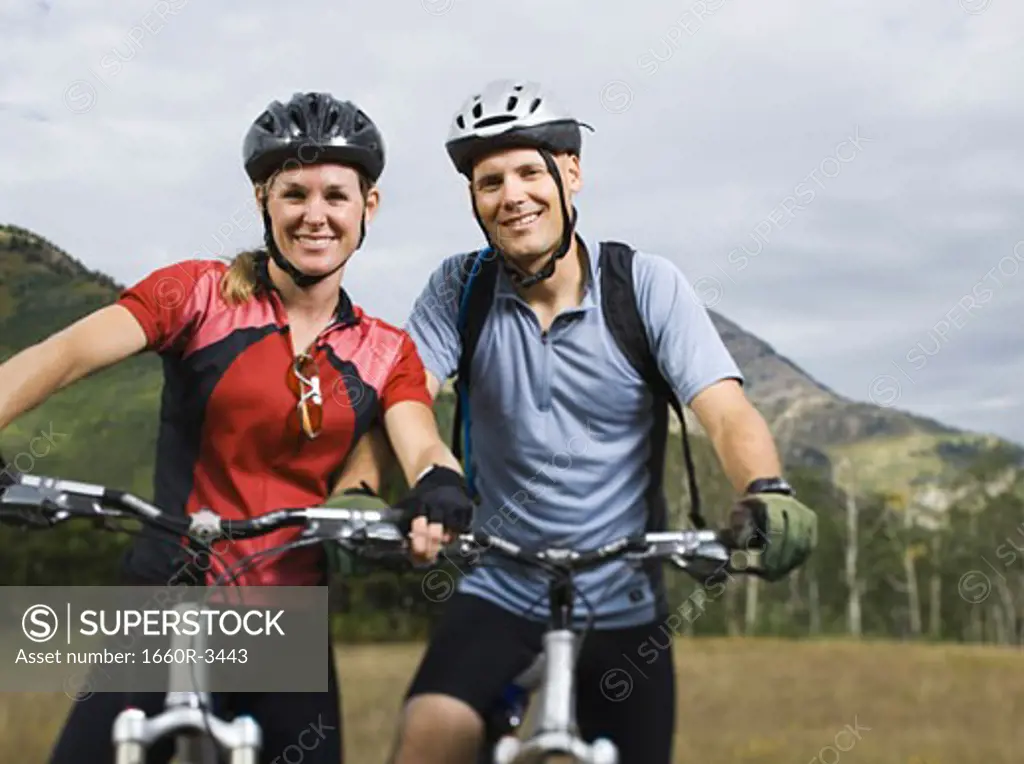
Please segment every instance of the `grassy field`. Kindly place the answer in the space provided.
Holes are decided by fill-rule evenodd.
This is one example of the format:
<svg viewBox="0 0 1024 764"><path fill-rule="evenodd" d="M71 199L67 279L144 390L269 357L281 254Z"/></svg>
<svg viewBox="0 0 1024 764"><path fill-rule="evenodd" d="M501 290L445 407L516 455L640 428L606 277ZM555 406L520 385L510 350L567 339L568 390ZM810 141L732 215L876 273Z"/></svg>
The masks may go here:
<svg viewBox="0 0 1024 764"><path fill-rule="evenodd" d="M834 641L813 643L747 639L679 640L676 645L679 699L675 762L710 764L831 764L837 761L860 764L991 764L1021 762L1024 740L1024 652L996 648ZM383 762L395 718L396 706L422 650L421 645L344 647L338 656L343 685L348 761L363 764ZM0 764L42 762L70 702L64 695L0 695Z"/></svg>

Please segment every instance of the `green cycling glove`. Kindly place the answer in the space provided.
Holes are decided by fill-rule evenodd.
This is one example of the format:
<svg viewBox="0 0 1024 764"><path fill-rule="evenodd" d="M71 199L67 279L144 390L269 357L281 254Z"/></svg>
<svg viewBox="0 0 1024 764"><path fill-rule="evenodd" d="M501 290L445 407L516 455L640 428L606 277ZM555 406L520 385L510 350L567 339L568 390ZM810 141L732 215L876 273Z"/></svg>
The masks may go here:
<svg viewBox="0 0 1024 764"><path fill-rule="evenodd" d="M817 545L817 515L792 495L787 495L788 486L782 481L771 481L782 488L757 489L760 480L750 485L754 490L739 500L730 515L730 528L738 548L760 549L761 576L769 581L777 581L805 562Z"/></svg>

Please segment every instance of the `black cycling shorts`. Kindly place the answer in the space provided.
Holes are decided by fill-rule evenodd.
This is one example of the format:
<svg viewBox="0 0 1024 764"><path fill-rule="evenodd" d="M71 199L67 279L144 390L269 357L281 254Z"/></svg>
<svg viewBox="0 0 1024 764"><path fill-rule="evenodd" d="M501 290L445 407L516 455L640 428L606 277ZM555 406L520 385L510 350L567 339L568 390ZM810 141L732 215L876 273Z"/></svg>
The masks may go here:
<svg viewBox="0 0 1024 764"><path fill-rule="evenodd" d="M620 764L671 764L675 716L674 661L670 644L658 621L634 628L588 631L583 641L576 669L577 714L581 735L587 742L599 737L607 737L619 748ZM456 592L445 606L417 672L407 692L407 699L420 694L437 693L459 698L487 720L506 685L534 660L540 649L545 624L528 620L476 596Z"/></svg>

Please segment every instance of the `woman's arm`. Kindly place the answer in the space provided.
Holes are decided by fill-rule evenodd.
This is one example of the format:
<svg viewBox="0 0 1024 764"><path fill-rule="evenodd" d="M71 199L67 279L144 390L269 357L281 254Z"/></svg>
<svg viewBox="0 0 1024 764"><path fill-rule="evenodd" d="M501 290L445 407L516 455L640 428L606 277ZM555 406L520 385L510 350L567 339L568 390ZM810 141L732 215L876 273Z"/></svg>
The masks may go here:
<svg viewBox="0 0 1024 764"><path fill-rule="evenodd" d="M384 415L384 421L388 436L409 486L414 486L421 474L435 464L446 467L462 474L461 465L441 438L433 410L421 402L409 400L398 403L390 407Z"/></svg>
<svg viewBox="0 0 1024 764"><path fill-rule="evenodd" d="M375 493L380 494L387 475L395 461L390 445L380 424L374 424L357 442L347 457L340 475L332 490L332 495L337 495L349 489L367 486Z"/></svg>
<svg viewBox="0 0 1024 764"><path fill-rule="evenodd" d="M403 501L418 509L425 505L433 513L439 513L431 523L425 516L417 516L412 520L410 532L413 559L419 561L433 561L452 531L461 532L470 526L473 504L465 490L461 466L439 435L433 410L423 403L411 400L396 403L387 410L384 417L386 430L411 491ZM429 472L435 464L445 469Z"/></svg>
<svg viewBox="0 0 1024 764"><path fill-rule="evenodd" d="M0 432L21 415L37 407L52 395L87 375L125 359L145 349L148 340L140 324L125 307L112 305L97 310L44 340L21 351L0 366Z"/></svg>

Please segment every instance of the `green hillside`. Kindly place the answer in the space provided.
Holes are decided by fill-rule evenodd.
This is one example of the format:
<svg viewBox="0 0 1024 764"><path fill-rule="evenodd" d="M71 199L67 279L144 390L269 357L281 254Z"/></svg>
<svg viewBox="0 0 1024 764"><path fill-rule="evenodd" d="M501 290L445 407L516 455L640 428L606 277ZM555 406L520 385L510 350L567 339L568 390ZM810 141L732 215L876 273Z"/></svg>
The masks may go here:
<svg viewBox="0 0 1024 764"><path fill-rule="evenodd" d="M6 459L25 471L117 486L150 497L161 381L160 361L155 356L140 356L86 378L15 421L0 437L0 447ZM23 229L0 226L0 360L8 357L115 299L119 288L109 277L90 271L50 243ZM44 571L65 570L110 577L126 539L79 526L58 528L53 534L22 534L0 527L0 563L1 580L33 580Z"/></svg>
<svg viewBox="0 0 1024 764"><path fill-rule="evenodd" d="M144 354L96 374L57 394L33 412L24 415L3 433L4 454L26 460L41 454L38 445L33 456L28 449L32 438L52 429L56 446L39 463L35 471L120 486L149 495L156 435L156 418L161 390L161 366L158 357ZM90 271L48 242L21 229L0 227L0 358L5 359L116 299L120 287L107 277Z"/></svg>

